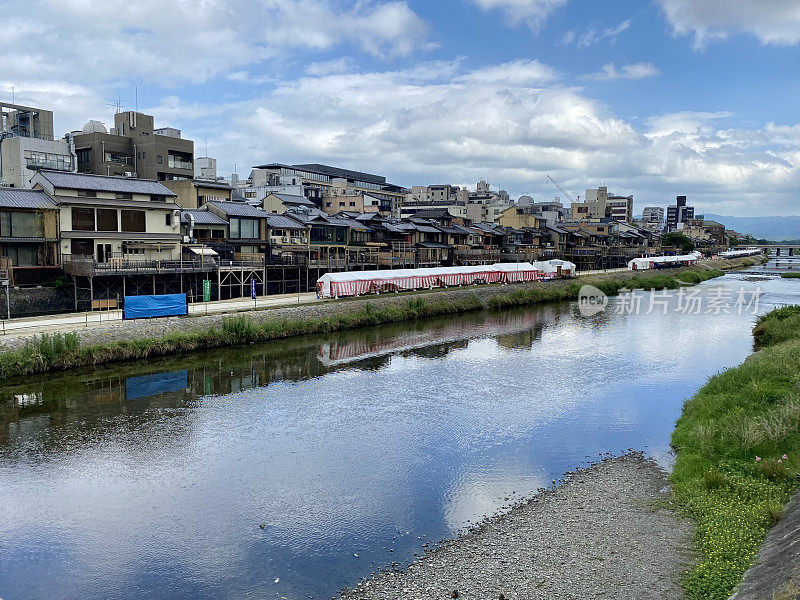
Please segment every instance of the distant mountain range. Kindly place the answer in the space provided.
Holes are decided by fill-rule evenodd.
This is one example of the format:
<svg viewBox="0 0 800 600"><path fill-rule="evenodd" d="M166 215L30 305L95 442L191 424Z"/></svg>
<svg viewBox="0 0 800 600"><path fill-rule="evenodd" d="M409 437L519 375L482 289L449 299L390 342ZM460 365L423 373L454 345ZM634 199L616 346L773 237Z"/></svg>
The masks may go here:
<svg viewBox="0 0 800 600"><path fill-rule="evenodd" d="M800 240L800 216L770 217L738 217L718 215L709 213L703 213L705 219L716 221L725 225L726 229L731 229L743 234L749 234L758 239L765 239L778 241L783 240Z"/></svg>

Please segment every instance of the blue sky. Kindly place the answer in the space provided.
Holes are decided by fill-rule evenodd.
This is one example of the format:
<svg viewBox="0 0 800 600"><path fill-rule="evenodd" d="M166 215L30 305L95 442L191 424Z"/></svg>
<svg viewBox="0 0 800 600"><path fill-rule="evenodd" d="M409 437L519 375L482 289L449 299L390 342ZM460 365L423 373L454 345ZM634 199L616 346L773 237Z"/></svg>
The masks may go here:
<svg viewBox="0 0 800 600"><path fill-rule="evenodd" d="M795 0L673 0L596 2L585 0L270 0L139 1L134 3L111 0L7 0L8 34L1 39L0 97L10 100L12 85L18 102L53 108L59 133L79 128L89 119L113 122L112 101L119 96L124 108L138 108L155 115L157 124L177 126L196 142L198 153L218 157L220 172L247 175L251 166L265 162L321 162L380 173L402 186L446 182L468 186L483 178L515 195L534 192L538 200L551 199L556 191L544 182L548 172L576 194L603 183L616 193L635 193L636 207L665 204L685 193L701 212L741 215L800 215L800 121L795 110L800 91L800 4Z"/></svg>

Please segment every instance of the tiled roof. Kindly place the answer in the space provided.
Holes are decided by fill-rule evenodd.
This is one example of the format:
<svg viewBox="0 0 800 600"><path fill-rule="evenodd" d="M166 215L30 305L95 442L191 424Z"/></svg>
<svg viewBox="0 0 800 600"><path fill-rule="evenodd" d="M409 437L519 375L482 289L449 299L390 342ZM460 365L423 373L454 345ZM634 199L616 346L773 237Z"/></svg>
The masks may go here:
<svg viewBox="0 0 800 600"><path fill-rule="evenodd" d="M271 195L276 197L285 203L301 205L308 206L315 206L314 203L309 200L303 196L290 194L280 193L272 193Z"/></svg>
<svg viewBox="0 0 800 600"><path fill-rule="evenodd" d="M169 196L176 198L177 194L168 189L160 183L154 180L122 177L107 176L59 171L40 170L38 174L51 183L55 188L89 190Z"/></svg>
<svg viewBox="0 0 800 600"><path fill-rule="evenodd" d="M269 213L267 217L267 224L269 228L279 228L308 229L307 225L301 222L296 219L286 215L276 214Z"/></svg>
<svg viewBox="0 0 800 600"><path fill-rule="evenodd" d="M246 203L229 201L213 201L208 203L208 205L212 206L223 212L225 214L230 216L264 218L269 214Z"/></svg>
<svg viewBox="0 0 800 600"><path fill-rule="evenodd" d="M227 225L227 221L210 211L204 210L183 210L181 214L181 220L186 223L189 221L188 217L190 213L194 218L194 223L197 225Z"/></svg>
<svg viewBox="0 0 800 600"><path fill-rule="evenodd" d="M55 209L58 207L45 192L37 190L27 190L12 188L0 188L0 207L7 208L32 209Z"/></svg>

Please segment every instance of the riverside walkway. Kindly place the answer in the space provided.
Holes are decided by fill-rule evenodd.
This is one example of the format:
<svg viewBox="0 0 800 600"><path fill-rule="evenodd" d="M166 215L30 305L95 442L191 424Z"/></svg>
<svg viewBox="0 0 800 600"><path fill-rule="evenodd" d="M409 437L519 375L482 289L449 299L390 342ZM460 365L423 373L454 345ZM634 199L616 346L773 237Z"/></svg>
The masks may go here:
<svg viewBox="0 0 800 600"><path fill-rule="evenodd" d="M0 339L28 337L45 333L60 332L103 327L123 321L121 309L71 313L7 319L0 321ZM188 304L188 316L232 314L257 310L286 307L333 301L318 298L315 292L262 296L256 299L244 298ZM624 268L616 269L581 271L577 276L628 271Z"/></svg>

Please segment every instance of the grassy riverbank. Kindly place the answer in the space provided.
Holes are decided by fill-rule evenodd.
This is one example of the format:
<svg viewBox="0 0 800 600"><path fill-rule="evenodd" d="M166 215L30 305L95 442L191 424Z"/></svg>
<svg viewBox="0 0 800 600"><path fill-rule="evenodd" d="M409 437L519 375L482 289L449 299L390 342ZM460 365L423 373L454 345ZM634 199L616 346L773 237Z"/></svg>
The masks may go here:
<svg viewBox="0 0 800 600"><path fill-rule="evenodd" d="M245 315L224 318L219 326L196 329L185 329L159 337L117 341L84 346L76 334L43 335L33 338L20 348L0 353L0 378L4 378L120 361L191 352L195 350L269 341L300 335L346 330L391 323L407 322L430 317L465 313L479 310L531 305L541 302L576 299L583 282L591 283L610 296L625 288L652 289L673 289L684 283L696 283L722 275L722 271L711 269L681 270L673 274L641 272L635 275L598 275L567 282L553 282L506 292L504 287L484 301L476 295L450 299L427 300L424 294L412 295L405 303L381 305L381 297L354 310L325 315L327 304L320 305L320 318L284 318L277 309L275 318L257 322Z"/></svg>
<svg viewBox="0 0 800 600"><path fill-rule="evenodd" d="M672 437L677 454L672 480L677 501L696 521L695 543L701 560L685 577L684 583L688 600L724 600L732 593L753 561L770 527L780 519L785 504L798 486L797 473L800 469L800 313L800 307L794 306L774 310L760 318L754 330L756 345L760 350L741 365L715 376L687 402Z"/></svg>

